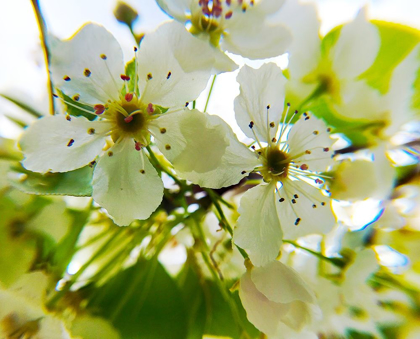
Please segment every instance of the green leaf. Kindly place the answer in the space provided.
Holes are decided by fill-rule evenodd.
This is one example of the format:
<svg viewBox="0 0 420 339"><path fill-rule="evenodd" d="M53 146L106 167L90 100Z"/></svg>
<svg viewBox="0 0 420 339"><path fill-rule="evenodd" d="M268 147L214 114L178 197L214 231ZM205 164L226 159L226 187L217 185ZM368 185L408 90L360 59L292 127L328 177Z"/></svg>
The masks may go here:
<svg viewBox="0 0 420 339"><path fill-rule="evenodd" d="M63 173L50 173L42 174L29 171L20 166L16 166L11 169L15 175L11 180L11 184L15 187L24 192L32 194L55 195L86 196L92 196L92 191L91 183L93 172L93 168L89 166L86 166L77 170Z"/></svg>
<svg viewBox="0 0 420 339"><path fill-rule="evenodd" d="M10 101L19 107L23 110L34 116L38 118L44 116L44 114L43 114L26 103L21 101L6 94L2 93L0 93L0 96Z"/></svg>
<svg viewBox="0 0 420 339"><path fill-rule="evenodd" d="M19 161L23 159L23 157L22 153L18 149L16 141L12 139L8 139L6 138L0 137L0 159L7 160L14 160Z"/></svg>
<svg viewBox="0 0 420 339"><path fill-rule="evenodd" d="M179 284L184 302L188 306L187 313L189 334L188 332L188 339L202 338L203 334L218 336L227 336L236 339L242 338L245 331L250 338L258 337L260 332L247 320L245 311L239 299L238 293L230 293L226 287L227 293L232 300L235 309L233 309L225 299L216 283L207 279L200 278L195 271L195 268L189 259L177 279ZM226 286L232 286L234 283L226 283Z"/></svg>
<svg viewBox="0 0 420 339"><path fill-rule="evenodd" d="M147 261L143 259L133 266L121 272L95 291L88 303L88 308L91 312L110 320L120 332L122 338L138 339L154 339L159 338L182 339L187 338L187 320L185 307L178 288L176 284L156 259Z"/></svg>
<svg viewBox="0 0 420 339"><path fill-rule="evenodd" d="M134 93L134 91L136 76L135 58L134 58L126 64L125 71L125 75L129 76L130 78L131 79L127 82L128 92L130 93ZM125 94L127 93L125 87L123 89L123 94ZM139 94L137 89L137 95Z"/></svg>

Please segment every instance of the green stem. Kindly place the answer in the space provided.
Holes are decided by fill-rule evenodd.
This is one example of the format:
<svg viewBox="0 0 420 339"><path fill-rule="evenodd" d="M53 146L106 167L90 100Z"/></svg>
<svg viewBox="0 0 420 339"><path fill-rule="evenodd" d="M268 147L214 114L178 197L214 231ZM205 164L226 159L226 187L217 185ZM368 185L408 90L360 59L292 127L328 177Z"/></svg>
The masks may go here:
<svg viewBox="0 0 420 339"><path fill-rule="evenodd" d="M283 240L284 243L287 243L292 245L297 248L301 249L317 257L322 260L327 261L336 266L341 268L345 267L346 263L343 259L337 258L333 258L327 257L317 252L302 246L293 241L287 240Z"/></svg>
<svg viewBox="0 0 420 339"><path fill-rule="evenodd" d="M53 90L53 86L52 81L50 75L50 57L48 48L47 43L47 32L46 25L41 12L38 0L31 0L35 13L38 25L41 35L41 41L43 49L44 54L44 58L46 66L48 83L49 95L50 115L54 115L55 110L54 103Z"/></svg>
<svg viewBox="0 0 420 339"><path fill-rule="evenodd" d="M221 206L218 201L220 197L211 189L203 188L207 192L219 215L219 221L221 221L224 228L228 231L231 236L233 236L233 230L226 218Z"/></svg>
<svg viewBox="0 0 420 339"><path fill-rule="evenodd" d="M206 102L204 109L204 112L208 111L207 110L208 104L212 93L216 78L217 75L214 75L213 78L209 92Z"/></svg>

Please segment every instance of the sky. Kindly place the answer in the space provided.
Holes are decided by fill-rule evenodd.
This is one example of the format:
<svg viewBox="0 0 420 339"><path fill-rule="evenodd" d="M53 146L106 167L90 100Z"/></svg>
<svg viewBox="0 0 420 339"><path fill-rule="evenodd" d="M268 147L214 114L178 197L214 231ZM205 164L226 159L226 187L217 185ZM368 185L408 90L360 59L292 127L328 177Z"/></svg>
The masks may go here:
<svg viewBox="0 0 420 339"><path fill-rule="evenodd" d="M26 0L17 0L9 1L1 0L0 5L0 44L2 52L0 56L0 93L6 93L15 96L45 112L48 110L46 75L39 39L39 34L35 18L30 1ZM40 0L40 5L50 32L60 38L68 38L82 25L86 22L91 21L104 25L120 42L127 60L131 59L134 42L128 28L117 22L112 13L117 0ZM315 2L319 10L319 15L322 21L322 33L326 32L337 25L352 19L361 7L367 5L372 18L402 23L420 29L420 0L302 0L302 2ZM225 74L217 78L214 91L208 109L209 113L219 115L231 124L236 132L242 137L234 122L233 113L233 99L238 93L238 87L235 81L235 74ZM137 22L135 28L136 32L146 32L152 30L160 23L169 19L158 7L153 0L125 0L140 13L140 18ZM19 129L7 120L3 115L13 113L25 117L17 111L15 106L0 98L0 136L13 138L19 133ZM202 98L198 104L198 108L203 108L204 103ZM226 106L220 106L220 102L228 102ZM278 64L285 62L280 58Z"/></svg>

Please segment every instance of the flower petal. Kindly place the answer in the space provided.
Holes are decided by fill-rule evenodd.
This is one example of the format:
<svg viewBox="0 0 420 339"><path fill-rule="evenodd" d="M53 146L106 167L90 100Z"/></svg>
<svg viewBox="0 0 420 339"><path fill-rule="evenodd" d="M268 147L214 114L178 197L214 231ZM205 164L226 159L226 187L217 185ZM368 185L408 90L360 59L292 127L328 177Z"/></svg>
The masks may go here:
<svg viewBox="0 0 420 339"><path fill-rule="evenodd" d="M290 303L294 301L300 301L310 303L315 303L315 296L307 284L294 269L278 261L273 261L262 267L254 267L251 272L251 278L257 289L270 300L279 303Z"/></svg>
<svg viewBox="0 0 420 339"><path fill-rule="evenodd" d="M281 119L284 106L284 89L286 81L279 67L272 63L267 63L257 70L245 65L240 71L237 77L240 87L240 95L236 97L234 104L235 108L235 114L238 124L247 137L255 138L252 131L249 126L251 121L253 122L253 128L260 141L267 141L274 137L276 132L275 128L270 129L269 125L272 121L277 127ZM269 117L267 122L267 108L269 106L268 113Z"/></svg>
<svg viewBox="0 0 420 339"><path fill-rule="evenodd" d="M234 242L239 246L247 250L252 262L256 266L262 266L273 260L278 256L280 247L282 243L282 237L283 233L280 224L279 218L276 212L274 188L274 184L261 184L246 192L241 199L240 206L238 210L240 214L234 233Z"/></svg>
<svg viewBox="0 0 420 339"><path fill-rule="evenodd" d="M260 59L274 57L284 53L292 41L291 35L288 29L282 25L269 23L266 17L268 13L264 12L270 8L269 3L265 8L259 8L260 4L258 2L254 7L249 7L245 14L241 11L235 13L230 19L225 21L225 29L221 43L221 48L235 54L252 59Z"/></svg>
<svg viewBox="0 0 420 339"><path fill-rule="evenodd" d="M288 49L289 55L289 61L288 68L290 75L290 79L294 80L301 79L315 70L318 66L321 56L321 40L319 35L320 21L317 16L317 12L316 5L312 3L303 3L297 1L287 1L276 16L277 20L288 28L292 34L293 38L292 42Z"/></svg>
<svg viewBox="0 0 420 339"><path fill-rule="evenodd" d="M339 79L354 78L361 74L371 66L375 59L379 50L380 44L380 37L377 28L366 19L366 10L364 7L353 21L343 27L337 42L330 52L332 57L334 71L337 75Z"/></svg>
<svg viewBox="0 0 420 339"><path fill-rule="evenodd" d="M247 313L247 318L256 328L268 335L275 335L281 319L286 315L289 310L290 306L289 304L276 303L270 300L260 292L258 290L253 283L250 272L247 272L241 277L240 282L239 295L243 306Z"/></svg>
<svg viewBox="0 0 420 339"><path fill-rule="evenodd" d="M305 164L310 171L321 172L326 170L333 163L332 158L333 154L332 147L333 141L330 137L328 128L324 122L310 114L304 113L294 126L293 125L289 132L287 142L289 146L289 158L294 159L294 163L299 166Z"/></svg>
<svg viewBox="0 0 420 339"><path fill-rule="evenodd" d="M82 167L88 164L98 156L105 144L104 135L109 131L111 127L109 123L103 122L90 121L83 117L71 117L70 121L63 115L56 115L42 118L38 120L27 129L20 140L20 146L26 157L23 161L24 167L31 171L40 172L65 172L74 170Z"/></svg>
<svg viewBox="0 0 420 339"><path fill-rule="evenodd" d="M182 23L186 21L187 21L187 12L190 11L191 3L194 0L156 0L157 3L162 10L168 15L172 17Z"/></svg>
<svg viewBox="0 0 420 339"><path fill-rule="evenodd" d="M122 51L116 39L103 27L99 25L90 23L85 25L70 39L62 41L55 38L49 38L49 46L51 54L51 64L52 78L55 85L67 95L71 97L77 94L82 102L91 104L104 103L110 99L117 100L120 91L123 85L120 75L124 73L124 65Z"/></svg>
<svg viewBox="0 0 420 339"><path fill-rule="evenodd" d="M293 240L309 234L325 234L329 232L335 223L335 218L332 212L329 198L321 194L320 190L314 187L308 183L303 181L284 180L283 186L279 191L279 196L284 200L276 202L278 217L281 221L281 225L284 235L284 239Z"/></svg>
<svg viewBox="0 0 420 339"><path fill-rule="evenodd" d="M209 44L193 36L185 30L184 26L174 21L162 25L154 32L146 35L142 42L138 57L138 65L139 87L143 102L156 104L166 107L184 106L186 102L195 100L206 86L215 63L215 52Z"/></svg>
<svg viewBox="0 0 420 339"><path fill-rule="evenodd" d="M236 184L259 164L258 158L244 145L238 141L232 130L220 117L199 112L198 110L185 110L163 115L154 122L150 129L160 150L173 165L179 176L203 187L219 188Z"/></svg>
<svg viewBox="0 0 420 339"><path fill-rule="evenodd" d="M146 219L155 211L162 201L163 193L163 184L161 179L154 168L150 163L147 156L135 150L134 143L131 139L126 139L113 146L108 153L101 157L95 169L92 183L93 187L93 195L94 200L108 211L116 224L121 225L127 225L135 219Z"/></svg>

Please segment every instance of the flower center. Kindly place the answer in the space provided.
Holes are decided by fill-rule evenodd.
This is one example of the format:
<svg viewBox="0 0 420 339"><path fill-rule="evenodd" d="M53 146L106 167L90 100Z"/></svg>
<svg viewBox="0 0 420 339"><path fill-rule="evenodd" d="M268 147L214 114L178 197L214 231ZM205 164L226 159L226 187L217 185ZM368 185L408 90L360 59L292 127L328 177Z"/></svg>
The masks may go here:
<svg viewBox="0 0 420 339"><path fill-rule="evenodd" d="M122 137L127 137L135 139L136 141L145 146L150 143L150 134L148 130L149 121L152 119L152 114L154 110L153 105L145 105L135 96L124 97L120 102L112 102L107 105L107 119L114 123L114 127L112 131L112 138L115 142Z"/></svg>
<svg viewBox="0 0 420 339"><path fill-rule="evenodd" d="M270 146L261 150L261 154L262 158L263 166L260 172L266 182L269 182L273 180L279 180L278 176L286 177L288 173L289 165L287 154L274 146Z"/></svg>

